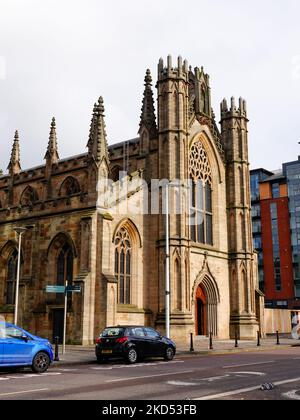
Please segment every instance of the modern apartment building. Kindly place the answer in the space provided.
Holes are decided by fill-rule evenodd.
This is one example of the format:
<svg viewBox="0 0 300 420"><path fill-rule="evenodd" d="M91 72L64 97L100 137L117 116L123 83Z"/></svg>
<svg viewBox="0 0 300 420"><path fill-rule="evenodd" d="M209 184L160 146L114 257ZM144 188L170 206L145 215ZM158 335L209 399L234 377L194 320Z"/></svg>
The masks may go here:
<svg viewBox="0 0 300 420"><path fill-rule="evenodd" d="M265 293L266 301L266 307L273 308L300 309L300 261L299 257L300 247L300 156L298 161L283 164L282 171L271 172L264 169L259 169L251 171L251 188L253 235L254 246L259 254L259 266L260 288Z"/></svg>

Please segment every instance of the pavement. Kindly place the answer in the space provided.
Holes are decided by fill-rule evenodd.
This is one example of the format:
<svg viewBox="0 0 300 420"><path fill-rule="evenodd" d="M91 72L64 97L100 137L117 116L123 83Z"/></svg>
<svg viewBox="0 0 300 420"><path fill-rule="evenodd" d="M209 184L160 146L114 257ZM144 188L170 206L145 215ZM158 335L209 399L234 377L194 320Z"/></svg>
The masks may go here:
<svg viewBox="0 0 300 420"><path fill-rule="evenodd" d="M52 367L44 375L33 374L29 368L23 371L0 371L0 400L87 400L97 402L89 405L89 413L92 414L95 407L95 415L104 414L109 410L116 409L118 400L124 409L137 408L130 418L148 414L157 409L169 407L164 403L155 403L155 401L173 401L177 403L183 402L187 407L203 400L300 400L300 347L282 346L273 349L271 341L264 351L251 351L234 354L219 354L217 358L210 355L197 354L192 357L178 356L171 362L154 359L133 365L129 365L121 361L109 362L103 365L97 365L94 360L91 364L64 367L58 364ZM78 361L79 354L91 357L90 349L76 350ZM68 407L68 416L71 408L76 413L78 405L74 404ZM202 415L203 404L199 403L197 414ZM262 390L262 384L272 384L268 390ZM147 401L146 405L140 409L139 402ZM70 349L69 356L73 354Z"/></svg>
<svg viewBox="0 0 300 420"><path fill-rule="evenodd" d="M210 355L216 355L237 354L247 352L263 352L281 349L281 350L296 346L300 346L300 342L287 337L280 338L280 345L277 345L277 338L272 336L261 340L261 344L259 348L257 345L257 341L238 341L238 348L235 347L235 340L217 340L213 341L213 350L209 350L209 340L205 338L196 338L194 344L194 352L190 352L190 345L177 345L177 357L192 357ZM54 363L55 366L80 365L95 363L95 346L66 346L66 353L62 355L62 350L60 345L59 350L59 362Z"/></svg>

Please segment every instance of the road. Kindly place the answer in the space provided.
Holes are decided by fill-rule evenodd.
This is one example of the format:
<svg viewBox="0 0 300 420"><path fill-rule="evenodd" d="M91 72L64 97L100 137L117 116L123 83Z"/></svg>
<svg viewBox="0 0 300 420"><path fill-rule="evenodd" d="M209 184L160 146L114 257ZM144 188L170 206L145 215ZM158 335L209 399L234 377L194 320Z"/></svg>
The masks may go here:
<svg viewBox="0 0 300 420"><path fill-rule="evenodd" d="M219 400L223 399L238 400L300 400L300 347L294 348L263 352L216 356L209 356L179 357L172 362L167 362L155 360L131 366L125 364L121 362L111 362L104 365L91 364L87 365L62 367L58 366L53 367L44 375L34 375L31 371L15 372L0 371L0 400L151 400L185 400L204 399ZM263 383L275 383L274 390L264 392L259 389Z"/></svg>

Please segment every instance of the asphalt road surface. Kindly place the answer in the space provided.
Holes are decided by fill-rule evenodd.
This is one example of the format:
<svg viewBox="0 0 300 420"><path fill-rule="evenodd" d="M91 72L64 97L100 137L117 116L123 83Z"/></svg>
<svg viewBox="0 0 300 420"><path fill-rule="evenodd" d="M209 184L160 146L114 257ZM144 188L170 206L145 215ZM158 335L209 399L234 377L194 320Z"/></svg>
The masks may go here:
<svg viewBox="0 0 300 420"><path fill-rule="evenodd" d="M209 356L179 357L172 362L165 362L157 359L131 366L120 361L112 362L102 365L93 364L81 366L53 367L45 374L41 375L32 374L31 370L18 372L0 370L0 400L142 400L212 400L300 400L300 347L284 350L216 356ZM276 386L270 391L263 391L259 388L265 383L272 383Z"/></svg>

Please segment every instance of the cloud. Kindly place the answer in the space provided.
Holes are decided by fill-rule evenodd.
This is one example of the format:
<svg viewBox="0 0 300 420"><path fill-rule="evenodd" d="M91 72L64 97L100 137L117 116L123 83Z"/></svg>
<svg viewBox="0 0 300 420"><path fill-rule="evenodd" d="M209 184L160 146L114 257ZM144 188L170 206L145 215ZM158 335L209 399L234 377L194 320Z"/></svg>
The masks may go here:
<svg viewBox="0 0 300 420"><path fill-rule="evenodd" d="M179 54L188 59L192 66L203 66L210 75L214 109L219 116L219 104L224 97L242 96L247 99L250 119L249 134L250 153L252 166L262 166L272 169L280 166L281 161L293 160L298 156L300 84L298 61L300 55L298 18L300 10L299 1L287 0L283 9L281 0L242 2L235 0L222 1L190 0L184 7L181 0L148 1L138 0L106 2L102 0L77 0L70 2L66 0L0 0L0 56L5 58L0 65L0 168L6 168L9 158L14 129L20 129L22 164L23 168L40 164L44 155L48 139L50 122L53 115L57 117L60 154L66 156L84 152L86 144L93 104L100 95L104 95L107 111L107 128L110 144L137 136L145 69L150 66L155 79L158 58L171 53L175 57Z"/></svg>

